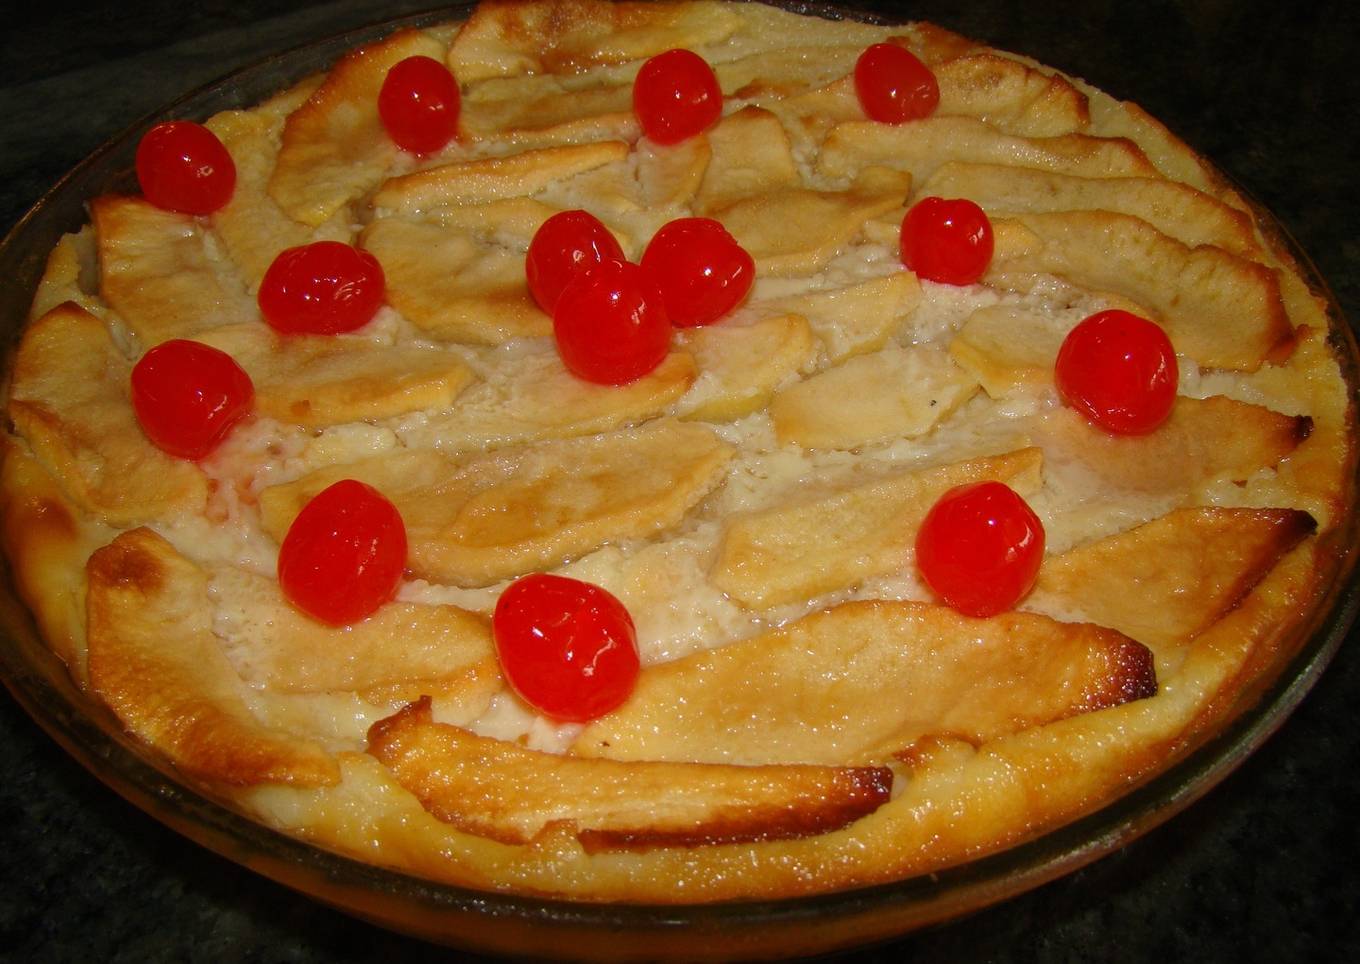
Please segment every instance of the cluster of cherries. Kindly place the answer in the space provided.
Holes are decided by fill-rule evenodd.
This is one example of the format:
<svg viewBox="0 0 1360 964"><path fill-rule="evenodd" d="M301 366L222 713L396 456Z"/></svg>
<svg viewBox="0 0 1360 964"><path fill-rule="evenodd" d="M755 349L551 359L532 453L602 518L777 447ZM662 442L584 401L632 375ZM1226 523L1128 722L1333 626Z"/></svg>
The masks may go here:
<svg viewBox="0 0 1360 964"><path fill-rule="evenodd" d="M593 383L623 385L652 371L668 353L672 329L716 322L743 301L754 279L754 261L718 221L704 218L675 219L655 233L637 264L627 261L617 240L596 217L580 210L561 212L543 222L526 255L526 283L536 302L551 316L559 354L571 372ZM505 676L523 699L554 719L583 722L613 710L631 693L640 667L634 625L622 602L598 586L556 575L534 574L517 579L499 597L492 624ZM284 593L300 609L327 624L346 625L365 618L394 597L406 568L407 536L399 511L374 488L350 478L326 488L303 507L281 545L277 574ZM928 511L916 539L916 560L923 578L946 603L965 614L987 617L1014 606L1032 588L1044 550L1044 528L1033 510L1008 485L988 481L953 488ZM1057 358L1055 380L1062 400L1109 433L1150 433L1168 417L1177 387L1176 357L1164 332L1152 322L1123 311L1104 311L1085 320L1068 335ZM148 439L171 455L196 461L209 455L254 406L252 380L228 354L198 342L172 339L147 351L131 373L132 404ZM282 334L335 335L367 325L384 301L384 273L374 256L338 242L319 242L281 252L259 285L258 305L266 323ZM220 210L235 192L236 172L229 152L206 127L178 120L153 127L139 145L135 166L145 198L162 209L202 216ZM970 200L928 197L908 210L901 227L901 260L922 279L955 286L977 283L991 262L994 242L987 214ZM722 93L712 68L692 51L677 49L649 58L636 76L632 104L644 134L656 144L673 145L707 130L721 117ZM379 116L394 144L415 155L439 151L457 135L460 108L459 86L446 66L428 57L411 57L391 67L378 97ZM856 63L853 82L867 117L893 125L926 117L936 111L940 95L935 76L910 50L888 42L867 48Z"/></svg>

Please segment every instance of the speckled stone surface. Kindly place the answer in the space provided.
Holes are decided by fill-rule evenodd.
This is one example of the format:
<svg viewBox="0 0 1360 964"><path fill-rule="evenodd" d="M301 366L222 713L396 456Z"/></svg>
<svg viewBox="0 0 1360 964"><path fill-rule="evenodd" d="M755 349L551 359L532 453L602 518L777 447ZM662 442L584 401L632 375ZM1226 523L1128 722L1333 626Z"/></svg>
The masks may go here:
<svg viewBox="0 0 1360 964"><path fill-rule="evenodd" d="M1360 809L1360 639L1351 638L1308 698L1273 738L1222 784L1174 820L1089 867L966 920L844 958L863 961L1125 961L1360 961L1360 842L1355 815ZM1274 211L1314 259L1352 322L1360 321L1360 194L1354 182L1358 156L1360 12L1342 0L1313 4L1220 0L1008 4L994 0L927 3L866 5L936 22L1066 70L1146 107ZM224 961L297 962L467 959L347 918L197 847L133 808L70 760L8 697L0 692L0 959L20 961ZM363 0L326 4L257 0L99 5L51 0L9 15L0 43L0 232L9 229L52 182L100 143L144 114L239 65L307 40L431 5Z"/></svg>

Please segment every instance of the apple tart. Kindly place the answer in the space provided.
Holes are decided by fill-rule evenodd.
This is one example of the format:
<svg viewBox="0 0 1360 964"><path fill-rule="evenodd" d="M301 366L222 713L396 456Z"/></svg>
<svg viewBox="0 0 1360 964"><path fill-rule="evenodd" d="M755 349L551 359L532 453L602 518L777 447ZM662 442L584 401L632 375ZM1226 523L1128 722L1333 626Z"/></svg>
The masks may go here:
<svg viewBox="0 0 1360 964"><path fill-rule="evenodd" d="M0 530L22 596L73 678L166 768L260 822L342 854L445 883L586 901L701 902L828 892L933 872L1038 836L1118 799L1216 732L1299 645L1340 566L1339 536L1352 515L1353 415L1332 320L1264 219L1203 161L1143 111L1050 68L930 26L828 21L754 3L486 0L465 22L392 33L256 107L210 116L201 128L231 180L205 209L164 196L151 160L140 193L92 198L89 222L52 251L12 365L0 484ZM1082 332L1102 317L1161 340L1156 417L1115 425L1145 394L1099 409L1124 376L1079 353ZM945 507L979 492L1005 492L1035 535L989 570ZM566 670L531 648L559 630L526 614L555 592L585 601ZM353 561L319 507L345 486L344 520L391 557ZM982 220L964 242L947 226L914 227L940 205ZM369 306L341 323L308 313L325 300ZM677 116L650 87L659 77L690 98ZM198 418L213 423L203 447L173 441ZM302 287L302 251L325 261ZM915 88L884 93L900 64ZM194 407L220 383L223 411Z"/></svg>

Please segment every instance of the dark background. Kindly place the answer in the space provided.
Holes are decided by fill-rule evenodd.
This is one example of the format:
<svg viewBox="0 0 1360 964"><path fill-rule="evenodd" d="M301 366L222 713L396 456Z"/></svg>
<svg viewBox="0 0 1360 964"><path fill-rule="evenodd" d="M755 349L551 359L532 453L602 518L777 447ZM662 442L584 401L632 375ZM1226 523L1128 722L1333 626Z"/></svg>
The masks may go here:
<svg viewBox="0 0 1360 964"><path fill-rule="evenodd" d="M1077 873L961 922L854 956L863 961L1351 961L1360 959L1360 874L1357 870L1359 648L1352 638L1305 702L1274 738L1205 799L1146 837ZM1146 107L1275 212L1314 259L1352 323L1360 319L1360 194L1354 186L1360 107L1360 13L1341 0L1316 4L1215 0L1143 3L1021 4L976 0L964 6L943 2L863 4L909 19L928 19L1003 48L1021 51ZM121 800L68 758L7 696L0 692L0 959L20 961L424 961L460 957L348 919L192 845ZM434 4L351 0L328 4L254 0L226 3L177 0L97 6L50 0L10 13L0 43L0 232L6 232L55 180L103 141L169 100L264 54Z"/></svg>

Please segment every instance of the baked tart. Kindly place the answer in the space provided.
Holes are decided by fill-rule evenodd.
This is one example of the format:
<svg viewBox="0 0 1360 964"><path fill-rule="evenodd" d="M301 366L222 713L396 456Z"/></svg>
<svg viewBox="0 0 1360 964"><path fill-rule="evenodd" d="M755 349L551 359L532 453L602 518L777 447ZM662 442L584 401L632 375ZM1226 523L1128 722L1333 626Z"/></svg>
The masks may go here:
<svg viewBox="0 0 1360 964"><path fill-rule="evenodd" d="M819 894L929 874L1028 841L1110 803L1171 766L1242 710L1301 642L1339 573L1353 502L1353 413L1327 308L1251 205L1151 117L1071 77L926 24L830 22L756 4L545 2L484 3L463 23L394 32L256 107L153 130L138 153L142 192L92 198L89 224L54 248L11 366L0 526L18 590L74 680L165 768L260 823L340 854L445 884L586 902L699 903Z"/></svg>

